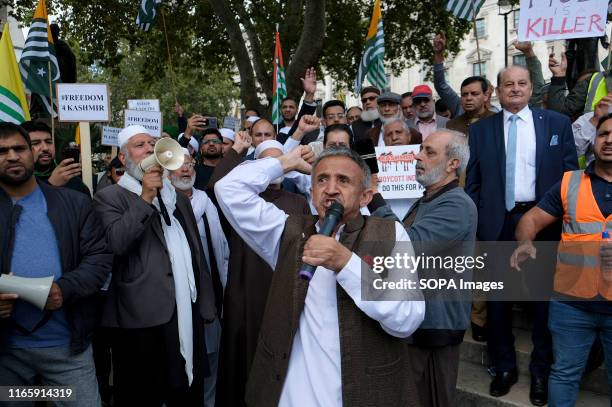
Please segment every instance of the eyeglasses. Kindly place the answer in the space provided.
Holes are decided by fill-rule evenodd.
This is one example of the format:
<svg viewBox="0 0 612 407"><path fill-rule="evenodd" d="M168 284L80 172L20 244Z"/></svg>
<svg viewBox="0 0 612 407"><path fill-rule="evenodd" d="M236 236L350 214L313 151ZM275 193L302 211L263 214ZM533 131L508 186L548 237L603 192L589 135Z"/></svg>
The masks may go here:
<svg viewBox="0 0 612 407"><path fill-rule="evenodd" d="M207 140L202 140L201 144L205 145L212 144L221 144L222 142L221 140L217 139L209 139Z"/></svg>
<svg viewBox="0 0 612 407"><path fill-rule="evenodd" d="M372 101L376 100L378 96L372 96L368 97L365 97L361 98L361 102L364 103L369 102L367 101Z"/></svg>
<svg viewBox="0 0 612 407"><path fill-rule="evenodd" d="M183 163L181 167L181 168L192 169L196 166L195 165L193 162L186 162L188 163Z"/></svg>
<svg viewBox="0 0 612 407"><path fill-rule="evenodd" d="M341 119L346 117L347 116L343 113L339 113L337 114L330 114L325 116L326 120L333 120L337 118L337 119Z"/></svg>

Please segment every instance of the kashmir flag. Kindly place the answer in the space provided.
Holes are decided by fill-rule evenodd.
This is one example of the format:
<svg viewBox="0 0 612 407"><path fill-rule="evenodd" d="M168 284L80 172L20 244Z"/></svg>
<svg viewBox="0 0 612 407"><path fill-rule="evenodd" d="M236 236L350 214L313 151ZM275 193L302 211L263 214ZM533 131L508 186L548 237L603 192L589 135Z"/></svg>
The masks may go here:
<svg viewBox="0 0 612 407"><path fill-rule="evenodd" d="M16 124L20 124L30 120L29 111L23 85L17 63L10 34L9 24L5 22L0 44L0 122L11 122Z"/></svg>
<svg viewBox="0 0 612 407"><path fill-rule="evenodd" d="M469 20L473 20L480 10L485 1L486 0L446 0L446 10L450 12L457 17L462 19Z"/></svg>
<svg viewBox="0 0 612 407"><path fill-rule="evenodd" d="M285 73L280 40L280 35L277 27L276 36L273 66L273 95L272 124L279 124L283 121L280 109L281 103L284 98L287 97Z"/></svg>
<svg viewBox="0 0 612 407"><path fill-rule="evenodd" d="M148 31L155 21L157 16L157 9L159 5L163 1L159 0L141 0L141 3L138 12L136 23L140 29L144 31Z"/></svg>
<svg viewBox="0 0 612 407"><path fill-rule="evenodd" d="M387 80L384 67L384 38L382 14L380 4L380 0L376 0L366 40L363 57L359 66L358 73L354 85L356 94L360 93L366 75L371 84L381 89L387 88Z"/></svg>
<svg viewBox="0 0 612 407"><path fill-rule="evenodd" d="M21 75L26 89L26 93L31 94L35 97L37 95L50 114L54 113L50 101L55 97L55 84L60 81L60 73L53 40L48 22L45 0L39 0L25 44L19 64Z"/></svg>

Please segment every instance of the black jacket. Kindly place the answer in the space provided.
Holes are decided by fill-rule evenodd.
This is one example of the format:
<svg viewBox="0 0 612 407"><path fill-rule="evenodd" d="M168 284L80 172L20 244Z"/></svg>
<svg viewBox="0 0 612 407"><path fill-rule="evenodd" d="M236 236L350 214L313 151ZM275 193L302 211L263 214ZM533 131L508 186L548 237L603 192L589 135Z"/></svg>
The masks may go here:
<svg viewBox="0 0 612 407"><path fill-rule="evenodd" d="M79 353L85 350L90 343L91 335L98 322L99 312L99 302L98 293L103 286L111 270L112 264L112 254L108 251L100 222L92 207L91 199L83 194L69 189L54 187L39 181L38 183L46 199L49 219L55 232L59 247L62 269L62 276L57 282L63 297L63 305L71 331L71 347L73 352ZM15 228L22 208L14 205L9 195L0 187L0 273L9 274L15 235ZM6 328L7 321L1 321L0 332ZM32 256L36 254L34 247Z"/></svg>

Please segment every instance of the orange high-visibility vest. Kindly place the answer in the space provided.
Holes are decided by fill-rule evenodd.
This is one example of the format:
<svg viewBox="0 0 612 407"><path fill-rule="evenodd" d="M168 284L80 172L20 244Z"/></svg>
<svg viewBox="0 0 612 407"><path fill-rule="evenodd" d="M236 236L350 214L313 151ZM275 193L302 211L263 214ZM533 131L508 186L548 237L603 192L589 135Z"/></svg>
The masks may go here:
<svg viewBox="0 0 612 407"><path fill-rule="evenodd" d="M602 232L607 230L612 233L612 216L604 217L600 210L592 191L590 177L582 170L565 172L561 184L561 197L564 211L561 240L558 251L554 287L556 292L580 298L592 298L598 295L612 301L612 286L603 279L600 269L599 250Z"/></svg>

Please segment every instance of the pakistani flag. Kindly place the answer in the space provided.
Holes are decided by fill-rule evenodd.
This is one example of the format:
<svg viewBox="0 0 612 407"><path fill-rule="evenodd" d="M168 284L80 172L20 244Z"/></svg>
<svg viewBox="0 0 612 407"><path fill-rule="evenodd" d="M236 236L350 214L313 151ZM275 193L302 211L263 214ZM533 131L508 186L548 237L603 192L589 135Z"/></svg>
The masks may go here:
<svg viewBox="0 0 612 407"><path fill-rule="evenodd" d="M469 20L473 20L480 10L485 1L486 0L446 0L446 10L450 12L457 17L462 19Z"/></svg>
<svg viewBox="0 0 612 407"><path fill-rule="evenodd" d="M19 63L19 67L25 88L27 93L32 95L33 98L39 97L42 103L51 115L55 109L52 106L51 101L55 96L55 84L60 81L60 74L53 41L48 22L45 0L39 0Z"/></svg>
<svg viewBox="0 0 612 407"><path fill-rule="evenodd" d="M136 23L140 29L144 31L148 31L155 21L157 14L157 7L161 4L161 0L141 0L141 3L138 12Z"/></svg>
<svg viewBox="0 0 612 407"><path fill-rule="evenodd" d="M387 80L384 67L384 37L382 15L380 5L380 0L376 0L374 7L373 13L368 32L363 56L360 64L354 86L356 95L360 93L366 75L371 84L381 89L387 88Z"/></svg>
<svg viewBox="0 0 612 407"><path fill-rule="evenodd" d="M5 22L0 44L0 122L9 122L17 124L30 120L29 111L22 82L14 52L10 35L9 24Z"/></svg>
<svg viewBox="0 0 612 407"><path fill-rule="evenodd" d="M287 97L285 73L280 40L280 35L277 27L276 34L276 39L274 57L273 65L274 69L273 76L273 95L272 124L279 124L283 121L280 107L283 99Z"/></svg>

